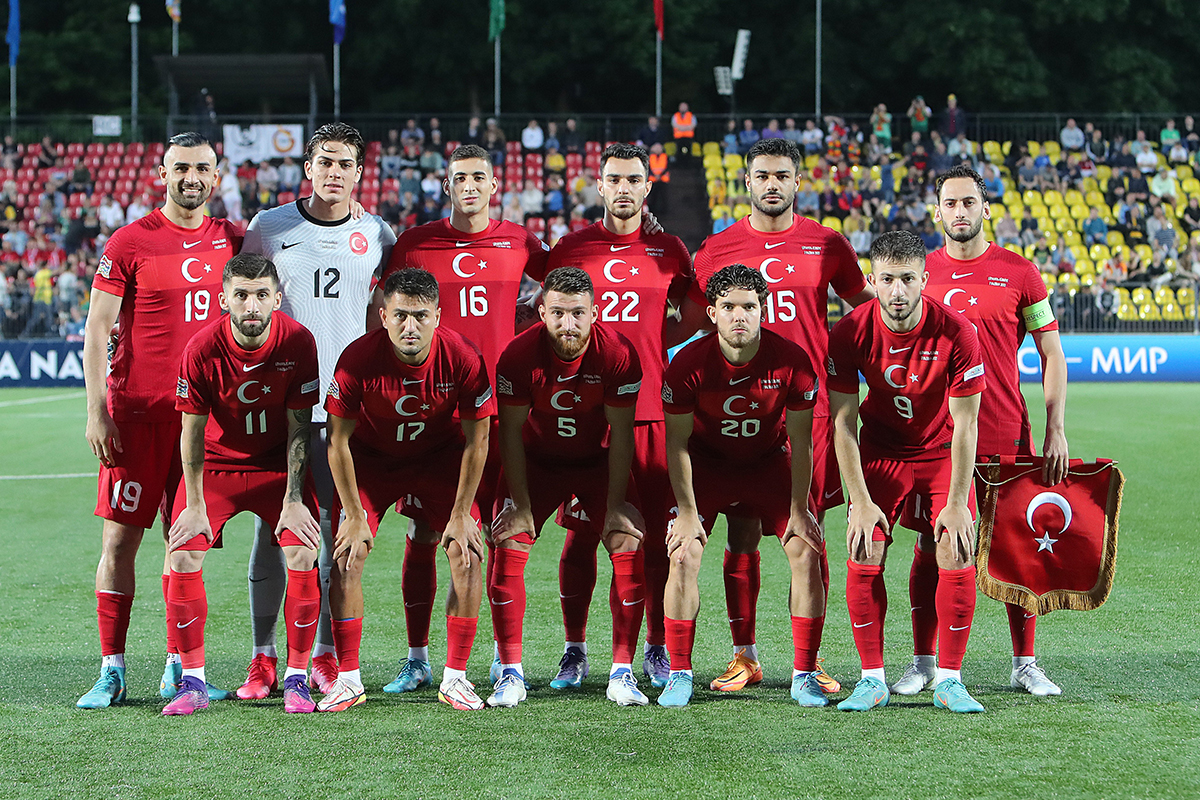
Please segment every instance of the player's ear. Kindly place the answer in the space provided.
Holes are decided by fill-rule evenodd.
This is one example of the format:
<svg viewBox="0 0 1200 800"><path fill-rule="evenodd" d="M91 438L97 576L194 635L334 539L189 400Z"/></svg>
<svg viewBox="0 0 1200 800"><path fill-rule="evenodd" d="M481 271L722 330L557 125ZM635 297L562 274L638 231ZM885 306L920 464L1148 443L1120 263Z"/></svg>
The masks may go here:
<svg viewBox="0 0 1200 800"><path fill-rule="evenodd" d="M708 305L706 308L706 312L711 322L715 325L716 319L716 308L712 305Z"/></svg>
<svg viewBox="0 0 1200 800"><path fill-rule="evenodd" d="M312 179L312 166L310 160L305 159L303 166L304 174L306 178L311 181Z"/></svg>
<svg viewBox="0 0 1200 800"><path fill-rule="evenodd" d="M273 310L278 310L281 308L282 300L282 292L278 290L274 293L274 305Z"/></svg>
<svg viewBox="0 0 1200 800"><path fill-rule="evenodd" d="M991 220L990 203L986 199L982 204L983 212L983 218Z"/></svg>
<svg viewBox="0 0 1200 800"><path fill-rule="evenodd" d="M433 318L433 327L436 328L440 325L441 310L439 305L435 310Z"/></svg>
<svg viewBox="0 0 1200 800"><path fill-rule="evenodd" d="M224 291L218 292L218 299L219 305L222 310L227 312L230 310L226 295L225 295Z"/></svg>

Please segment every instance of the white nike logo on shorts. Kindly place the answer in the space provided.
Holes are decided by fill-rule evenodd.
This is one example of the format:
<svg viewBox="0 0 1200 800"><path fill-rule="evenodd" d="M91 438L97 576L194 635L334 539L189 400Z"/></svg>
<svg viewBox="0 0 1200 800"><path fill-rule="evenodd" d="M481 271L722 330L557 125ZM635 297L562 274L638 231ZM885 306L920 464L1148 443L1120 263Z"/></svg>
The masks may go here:
<svg viewBox="0 0 1200 800"><path fill-rule="evenodd" d="M491 600L492 605L502 606L503 605L511 604L515 600L510 600L502 602Z"/></svg>

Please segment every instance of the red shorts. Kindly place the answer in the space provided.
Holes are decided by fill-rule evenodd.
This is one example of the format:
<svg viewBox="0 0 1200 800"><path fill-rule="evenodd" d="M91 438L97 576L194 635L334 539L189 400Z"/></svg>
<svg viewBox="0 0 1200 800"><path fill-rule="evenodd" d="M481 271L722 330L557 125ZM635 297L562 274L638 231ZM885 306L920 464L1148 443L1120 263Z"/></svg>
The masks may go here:
<svg viewBox="0 0 1200 800"><path fill-rule="evenodd" d="M592 464L582 465L561 462L548 464L526 459L526 474L534 520L538 528L535 538L546 521L556 509L574 497L575 501L571 507L575 525L584 524L586 528L575 528L580 531L586 530L601 538L605 532L601 530L607 511L607 497L609 481L609 469L606 457ZM500 471L493 517L511 502L505 474ZM626 495L627 500L635 506L639 507L637 490L631 478Z"/></svg>
<svg viewBox="0 0 1200 800"><path fill-rule="evenodd" d="M692 455L693 489L701 521L706 531L711 533L717 514L724 514L743 518L758 519L761 523L763 535L782 537L786 530L791 511L791 485L790 456L784 451L750 464L738 464ZM677 516L673 508L671 518Z"/></svg>
<svg viewBox="0 0 1200 800"><path fill-rule="evenodd" d="M489 444L487 456L476 494L476 505L484 523L490 524L492 518L491 513L494 506L501 467L501 462L498 427L498 417L492 415L489 436ZM428 518L420 504L406 503L406 497L401 497L396 503L396 511L414 520L429 522Z"/></svg>
<svg viewBox="0 0 1200 800"><path fill-rule="evenodd" d="M810 492L810 504L821 511L825 511L843 504L845 500L835 452L832 420L830 416L814 417L812 434L813 444L813 468Z"/></svg>
<svg viewBox="0 0 1200 800"><path fill-rule="evenodd" d="M181 550L203 551L223 546L222 533L224 525L237 514L246 511L253 513L261 519L265 530L273 531L279 519L287 483L287 474L282 472L205 470L203 476L203 491L210 526L215 536L211 545L203 535L194 537L182 546ZM311 475L306 475L303 494L304 502L315 520L320 520L315 488ZM186 489L181 481L175 498L172 519L178 518L186 506ZM284 530L276 544L282 546L306 546L291 530Z"/></svg>
<svg viewBox="0 0 1200 800"><path fill-rule="evenodd" d="M448 447L439 452L409 461L352 453L360 500L367 515L367 521L372 534L376 533L386 510L394 504L401 513L413 519L421 519L429 523L433 531L445 531L453 510L461 467L463 451L456 447ZM335 533L339 525L342 506L339 497L335 492L332 516ZM480 517L477 505L473 504L472 515L478 523Z"/></svg>
<svg viewBox="0 0 1200 800"><path fill-rule="evenodd" d="M913 501L905 505L899 520L899 524L920 534L932 535L933 530L932 524L937 515L930 515L930 510L927 503L922 507L918 505L923 499L919 496L914 496ZM987 489L987 485L977 469L974 474L974 490L976 498L985 496ZM1035 450L1026 442L1026 446L1014 448L1014 452L1006 455L1036 455ZM992 456L987 455L976 458L977 463L989 460Z"/></svg>
<svg viewBox="0 0 1200 800"><path fill-rule="evenodd" d="M171 422L140 422L124 421L117 423L123 452L114 452L114 465L110 467L100 466L97 504L94 512L97 516L125 525L146 529L152 526L156 515L160 513L165 521L169 519L176 490L182 478L180 455L181 417L177 415Z"/></svg>
<svg viewBox="0 0 1200 800"><path fill-rule="evenodd" d="M870 456L864 452L862 458L863 475L872 500L882 511L888 520L889 526L894 527L906 509L914 509L926 532L932 533L932 523L945 507L951 476L951 458L947 455L943 457L918 461L893 459ZM968 507L973 517L977 516L975 489L972 484L968 496ZM885 536L878 527L873 538L878 541L891 541L891 536Z"/></svg>

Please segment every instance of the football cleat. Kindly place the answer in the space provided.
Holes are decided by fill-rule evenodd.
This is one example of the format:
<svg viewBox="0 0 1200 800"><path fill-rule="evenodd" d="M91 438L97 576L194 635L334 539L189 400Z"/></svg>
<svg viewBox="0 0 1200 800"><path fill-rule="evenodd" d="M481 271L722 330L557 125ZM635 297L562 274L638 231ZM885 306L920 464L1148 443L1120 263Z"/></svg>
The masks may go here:
<svg viewBox="0 0 1200 800"><path fill-rule="evenodd" d="M498 683L503 673L503 668L499 657L495 655L489 671L489 681L493 686Z"/></svg>
<svg viewBox="0 0 1200 800"><path fill-rule="evenodd" d="M813 673L823 692L827 694L833 694L841 691L842 686L838 681L826 672L823 666L824 658L817 658L816 663L816 669Z"/></svg>
<svg viewBox="0 0 1200 800"><path fill-rule="evenodd" d="M333 684L316 707L318 712L340 712L361 704L365 703L365 688L361 685L352 683L339 677Z"/></svg>
<svg viewBox="0 0 1200 800"><path fill-rule="evenodd" d="M205 685L207 695L210 701L221 701L229 699L233 693L219 688L207 681Z"/></svg>
<svg viewBox="0 0 1200 800"><path fill-rule="evenodd" d="M556 676L550 683L551 688L558 689L575 689L580 688L582 681L587 675L589 671L589 664L586 654L579 648L572 647L567 649L560 661L559 670Z"/></svg>
<svg viewBox="0 0 1200 800"><path fill-rule="evenodd" d="M1043 669L1035 662L1030 662L1013 669L1010 678L1010 687L1023 689L1033 695L1043 697L1061 694L1061 689L1047 677Z"/></svg>
<svg viewBox="0 0 1200 800"><path fill-rule="evenodd" d="M919 665L915 661L909 663L901 678L892 684L890 690L898 695L913 696L926 689L932 688L936 674L933 668Z"/></svg>
<svg viewBox="0 0 1200 800"><path fill-rule="evenodd" d="M664 645L652 645L645 651L643 666L644 673L650 680L653 688L661 688L666 686L670 673L670 664L669 655Z"/></svg>
<svg viewBox="0 0 1200 800"><path fill-rule="evenodd" d="M823 707L830 704L814 671L806 674L801 674L794 676L791 689L791 696L801 707Z"/></svg>
<svg viewBox="0 0 1200 800"><path fill-rule="evenodd" d="M162 710L162 715L190 715L209 706L209 698L206 684L191 676L184 676L181 680L179 691L174 698Z"/></svg>
<svg viewBox="0 0 1200 800"><path fill-rule="evenodd" d="M430 663L423 660L410 658L405 660L396 678L382 688L385 693L402 693L411 692L432 683L432 673Z"/></svg>
<svg viewBox="0 0 1200 800"><path fill-rule="evenodd" d="M236 692L238 698L245 700L259 700L267 698L270 694L278 688L277 665L277 659L260 653L254 656L247 669L247 677L244 683Z"/></svg>
<svg viewBox="0 0 1200 800"><path fill-rule="evenodd" d="M182 677L182 663L178 661L172 661L168 660L165 665L163 674L160 680L160 696L168 700L173 699L177 693Z"/></svg>
<svg viewBox="0 0 1200 800"><path fill-rule="evenodd" d="M336 656L330 653L326 653L321 655L313 657L309 680L309 689L315 689L326 695L337 678L339 670Z"/></svg>
<svg viewBox="0 0 1200 800"><path fill-rule="evenodd" d="M284 682L283 696L284 700L284 710L288 713L311 713L315 711L316 705L310 694L306 676L297 674L286 678Z"/></svg>
<svg viewBox="0 0 1200 800"><path fill-rule="evenodd" d="M110 705L123 703L126 698L125 671L123 667L110 666L102 668L100 676L90 690L80 697L77 703L77 708L90 709L108 708Z"/></svg>
<svg viewBox="0 0 1200 800"><path fill-rule="evenodd" d="M856 685L850 697L840 702L836 708L843 711L868 711L877 707L885 707L889 701L890 695L887 685L882 681L873 677L864 677Z"/></svg>
<svg viewBox="0 0 1200 800"><path fill-rule="evenodd" d="M690 673L683 671L671 671L666 686L656 701L659 705L665 707L684 707L689 703L693 695L693 677Z"/></svg>
<svg viewBox="0 0 1200 800"><path fill-rule="evenodd" d="M748 685L759 684L763 679L763 673L759 662L751 660L744 655L745 649L738 651L729 663L726 671L711 682L710 689L717 691L730 692L739 691Z"/></svg>
<svg viewBox="0 0 1200 800"><path fill-rule="evenodd" d="M978 713L986 711L983 706L970 696L966 688L958 679L948 678L939 683L934 691L934 706L940 708L944 708L956 713Z"/></svg>
<svg viewBox="0 0 1200 800"><path fill-rule="evenodd" d="M493 694L486 700L488 706L495 707L515 707L518 703L527 699L527 690L522 676L512 669L504 671L499 681L495 684Z"/></svg>
<svg viewBox="0 0 1200 800"><path fill-rule="evenodd" d="M614 674L610 676L606 693L606 698L621 706L643 706L648 705L649 699L638 687L637 682L631 671L622 667Z"/></svg>
<svg viewBox="0 0 1200 800"><path fill-rule="evenodd" d="M448 683L444 682L438 689L438 700L458 710L478 710L483 709L485 704L474 690L474 685L464 677L457 677Z"/></svg>

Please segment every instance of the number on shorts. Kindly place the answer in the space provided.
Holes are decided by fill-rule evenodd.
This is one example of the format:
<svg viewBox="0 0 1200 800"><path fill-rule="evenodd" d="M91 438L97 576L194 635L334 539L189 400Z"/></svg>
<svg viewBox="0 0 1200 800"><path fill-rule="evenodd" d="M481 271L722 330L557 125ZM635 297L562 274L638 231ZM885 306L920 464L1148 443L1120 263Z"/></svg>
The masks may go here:
<svg viewBox="0 0 1200 800"><path fill-rule="evenodd" d="M138 509L142 492L141 483L134 481L125 482L122 488L122 481L118 480L113 486L110 502L110 508L119 509L127 513L133 513Z"/></svg>

